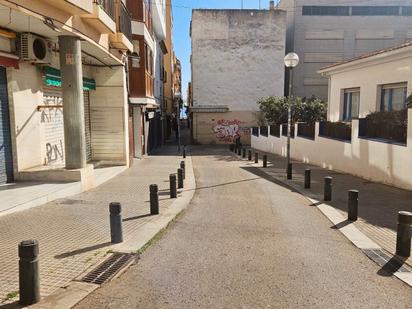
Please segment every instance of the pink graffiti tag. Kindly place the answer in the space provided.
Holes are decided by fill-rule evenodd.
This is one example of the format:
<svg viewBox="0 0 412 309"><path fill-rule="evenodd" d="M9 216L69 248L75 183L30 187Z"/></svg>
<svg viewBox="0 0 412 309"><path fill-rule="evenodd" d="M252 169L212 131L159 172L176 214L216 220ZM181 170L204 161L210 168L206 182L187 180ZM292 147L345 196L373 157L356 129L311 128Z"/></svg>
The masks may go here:
<svg viewBox="0 0 412 309"><path fill-rule="evenodd" d="M217 125L213 128L213 130L216 136L216 138L222 141L234 141L236 138L241 136L240 129L240 125L242 122L238 120L228 120L222 119L217 121Z"/></svg>

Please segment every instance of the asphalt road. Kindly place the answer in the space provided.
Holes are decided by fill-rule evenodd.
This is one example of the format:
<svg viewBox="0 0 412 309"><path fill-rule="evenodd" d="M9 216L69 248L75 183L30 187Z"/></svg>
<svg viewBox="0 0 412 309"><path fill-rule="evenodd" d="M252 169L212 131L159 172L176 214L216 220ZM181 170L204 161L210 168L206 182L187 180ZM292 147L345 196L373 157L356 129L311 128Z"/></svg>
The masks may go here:
<svg viewBox="0 0 412 309"><path fill-rule="evenodd" d="M412 290L396 278L383 274L379 267L345 239L320 212L303 197L287 188L260 178L242 167L247 163L240 163L224 149L195 147L193 159L198 189L190 206L170 229L163 238L146 251L139 262L120 277L97 290L79 304L76 308L412 308Z"/></svg>

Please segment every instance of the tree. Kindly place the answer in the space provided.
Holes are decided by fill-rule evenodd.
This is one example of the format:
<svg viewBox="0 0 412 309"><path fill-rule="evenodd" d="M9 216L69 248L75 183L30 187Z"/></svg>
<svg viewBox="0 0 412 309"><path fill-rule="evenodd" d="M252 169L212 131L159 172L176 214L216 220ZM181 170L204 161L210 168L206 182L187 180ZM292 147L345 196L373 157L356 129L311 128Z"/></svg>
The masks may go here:
<svg viewBox="0 0 412 309"><path fill-rule="evenodd" d="M292 123L297 122L302 122L313 123L317 121L322 121L326 119L326 103L325 103L319 99L313 97L309 99L303 99L299 97L272 97L261 98L257 103L264 118L269 125L279 125L288 121L288 117L287 115L289 102L291 105L292 118Z"/></svg>

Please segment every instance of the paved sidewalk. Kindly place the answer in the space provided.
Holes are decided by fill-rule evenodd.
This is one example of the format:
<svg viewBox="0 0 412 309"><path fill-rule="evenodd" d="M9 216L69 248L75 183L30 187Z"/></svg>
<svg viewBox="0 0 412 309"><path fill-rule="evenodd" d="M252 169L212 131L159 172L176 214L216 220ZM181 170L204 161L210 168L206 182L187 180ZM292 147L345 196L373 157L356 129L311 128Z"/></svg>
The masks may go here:
<svg viewBox="0 0 412 309"><path fill-rule="evenodd" d="M292 161L293 165L293 180L286 180L286 158L271 154L268 154L268 168L265 169L261 168L263 152L256 151L260 153L259 164L253 166L259 166L259 171L296 186L309 197L323 202L323 195L324 177L329 176L333 176L333 200L326 203L336 209L347 219L347 208L348 190L354 189L359 190L359 206L358 213L359 219L354 224L358 229L375 242L390 253L394 254L396 250L396 237L397 215L399 211L408 211L412 212L412 192L405 190L369 181L358 177L329 170L328 169L296 161ZM311 169L311 174L312 184L311 189L304 189L304 172L307 168ZM344 221L336 227L339 228L352 223L348 221ZM412 266L412 258L408 258L405 262Z"/></svg>
<svg viewBox="0 0 412 309"><path fill-rule="evenodd" d="M159 216L150 216L149 193L149 185L156 182L159 186L161 215L170 211L168 209L176 199L169 199L169 173L175 173L182 158L177 152L177 146L168 146L163 148L154 155L140 161L136 160L134 166L113 179L94 189L71 197L57 200L39 207L0 217L0 303L12 301L6 295L18 291L18 263L17 246L20 241L28 239L35 239L39 240L40 255L41 295L45 296L66 285L73 279L90 268L111 252L108 205L111 201L122 202L123 225L125 242L134 242L148 224L152 230ZM187 158L187 164L191 169L191 159Z"/></svg>

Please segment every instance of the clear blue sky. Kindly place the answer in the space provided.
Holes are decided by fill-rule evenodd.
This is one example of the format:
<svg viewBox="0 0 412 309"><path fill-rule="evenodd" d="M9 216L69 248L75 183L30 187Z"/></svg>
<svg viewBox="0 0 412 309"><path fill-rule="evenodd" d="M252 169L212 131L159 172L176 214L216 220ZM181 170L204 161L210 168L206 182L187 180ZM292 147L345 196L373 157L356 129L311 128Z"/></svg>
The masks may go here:
<svg viewBox="0 0 412 309"><path fill-rule="evenodd" d="M174 24L173 35L175 53L182 63L183 76L182 79L182 95L186 101L187 85L191 78L190 67L191 41L189 33L192 9L199 8L211 8L215 9L219 8L240 9L242 1L240 0L172 0ZM259 1L261 4L261 8L268 8L269 4L269 0L243 0L243 8L248 9L259 9Z"/></svg>

